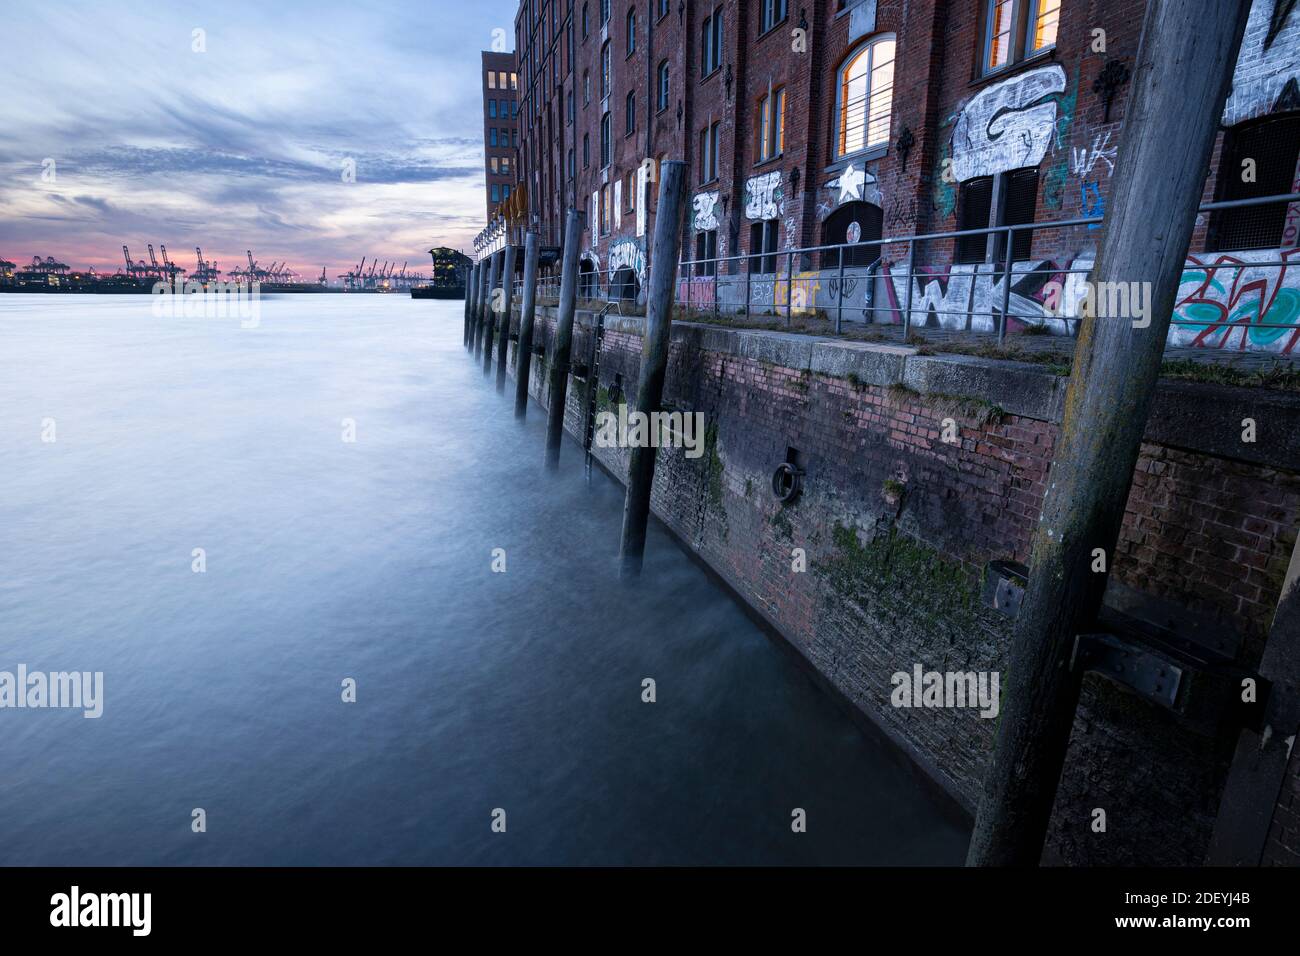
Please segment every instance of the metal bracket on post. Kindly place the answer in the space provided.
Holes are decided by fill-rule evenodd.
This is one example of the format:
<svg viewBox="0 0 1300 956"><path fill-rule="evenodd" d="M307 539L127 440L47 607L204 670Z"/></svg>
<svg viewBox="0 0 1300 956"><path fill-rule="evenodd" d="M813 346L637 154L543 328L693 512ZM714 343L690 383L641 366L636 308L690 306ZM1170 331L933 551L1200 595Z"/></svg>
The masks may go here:
<svg viewBox="0 0 1300 956"><path fill-rule="evenodd" d="M1129 687L1148 700L1168 709L1176 709L1183 676L1183 668L1159 656L1111 634L1095 633L1076 635L1071 661L1072 669L1097 671Z"/></svg>

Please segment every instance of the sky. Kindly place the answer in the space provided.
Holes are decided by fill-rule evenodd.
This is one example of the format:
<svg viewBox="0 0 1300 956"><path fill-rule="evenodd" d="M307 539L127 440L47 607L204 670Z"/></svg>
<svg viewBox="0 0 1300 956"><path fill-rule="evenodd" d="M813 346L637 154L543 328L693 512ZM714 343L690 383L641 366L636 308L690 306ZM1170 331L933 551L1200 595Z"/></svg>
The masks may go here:
<svg viewBox="0 0 1300 956"><path fill-rule="evenodd" d="M480 51L497 47L513 50L514 0L426 0L422 2L224 2L208 4L49 1L4 4L0 95L0 256L22 265L47 254L78 269L117 270L125 243L134 259L147 259L147 244L166 245L171 259L192 271L196 245L223 270L245 265L249 248L260 266L283 260L311 280L324 268L332 281L366 256L428 272L430 246L445 245L468 252L485 219Z"/></svg>

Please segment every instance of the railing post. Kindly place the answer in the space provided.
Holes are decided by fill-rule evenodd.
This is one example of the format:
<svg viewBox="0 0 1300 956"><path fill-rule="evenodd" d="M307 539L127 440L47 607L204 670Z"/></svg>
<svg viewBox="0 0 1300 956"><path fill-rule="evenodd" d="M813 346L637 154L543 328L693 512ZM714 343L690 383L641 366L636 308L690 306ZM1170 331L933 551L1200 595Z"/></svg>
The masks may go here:
<svg viewBox="0 0 1300 956"><path fill-rule="evenodd" d="M793 289L793 251L789 251L787 258L787 327L792 327Z"/></svg>
<svg viewBox="0 0 1300 956"><path fill-rule="evenodd" d="M910 336L910 325L915 265L915 240L909 238L908 243L907 268L907 285L905 295L903 330L903 340L905 344Z"/></svg>
<svg viewBox="0 0 1300 956"><path fill-rule="evenodd" d="M837 315L836 318L835 330L838 335L842 330L842 323L844 292L844 285L845 269L844 258L845 246L840 246L838 251L839 253Z"/></svg>
<svg viewBox="0 0 1300 956"><path fill-rule="evenodd" d="M748 255L745 259L745 290L744 315L747 320L750 316L751 306L752 257Z"/></svg>
<svg viewBox="0 0 1300 956"><path fill-rule="evenodd" d="M581 230L581 220L578 212L571 208L567 213L563 253L562 279L559 294L558 311L551 357L548 417L545 460L547 468L554 470L558 468L565 412L578 279L578 248Z"/></svg>
<svg viewBox="0 0 1300 956"><path fill-rule="evenodd" d="M525 238L525 259L523 281L521 316L516 355L516 378L515 417L521 419L526 416L529 394L529 381L531 372L537 271L540 248L538 233L529 231Z"/></svg>
<svg viewBox="0 0 1300 956"><path fill-rule="evenodd" d="M1012 279L1011 272L1013 256L1013 242L1014 230L1009 226L1005 234L1004 266L1004 280L1002 294L1001 316L998 327L998 338L997 343L999 348L1003 347L1007 321Z"/></svg>
<svg viewBox="0 0 1300 956"><path fill-rule="evenodd" d="M713 289L714 309L714 315L715 321L718 317L720 312L720 290L722 282L722 273L721 262L716 256L716 249L715 256L712 266L712 270L714 279Z"/></svg>

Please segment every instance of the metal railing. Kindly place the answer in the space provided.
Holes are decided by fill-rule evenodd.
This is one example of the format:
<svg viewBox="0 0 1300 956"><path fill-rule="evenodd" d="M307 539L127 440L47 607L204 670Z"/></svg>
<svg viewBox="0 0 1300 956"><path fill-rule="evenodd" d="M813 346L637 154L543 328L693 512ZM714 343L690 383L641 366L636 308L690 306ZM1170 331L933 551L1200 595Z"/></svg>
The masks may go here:
<svg viewBox="0 0 1300 956"><path fill-rule="evenodd" d="M890 237L868 240L679 261L673 299L680 317L700 321L774 319L793 329L795 317L821 322L841 334L847 325L901 327L902 338L907 341L918 321L936 320L940 328L993 335L1000 347L1016 327L1075 334L1094 261L1092 252L1079 254L1068 264L1056 264L1052 254L1016 258L1017 247L1027 244L1032 252L1033 236L1047 230L1095 230L1105 222L1103 215L1069 219ZM1275 339L1291 329L1300 341L1300 249L1274 249L1274 255L1250 259L1269 250L1230 250L1189 254L1184 274L1205 274L1198 287L1218 293L1227 304L1197 301L1210 316L1180 317L1177 302L1171 326L1209 331L1245 327L1253 333L1269 330ZM595 270L579 273L578 307L614 301L635 313L643 284L628 270L616 270L612 277ZM1208 203L1198 207L1201 214L1272 204L1300 204L1300 192L1281 195ZM1287 266L1297 265L1295 292L1285 296L1294 307L1284 321L1269 321L1268 310L1284 286ZM537 277L536 299L541 305L558 301L561 278L555 274ZM982 238L987 251L981 260L958 261L959 240ZM1244 270L1261 270L1249 283L1260 295L1243 299L1238 278ZM947 308L953 283L964 289L967 308ZM927 255L937 243L952 243L949 255ZM514 307L522 303L522 279L514 279ZM1055 303L1036 299L1049 287ZM1228 281L1218 277L1221 270L1234 273Z"/></svg>
<svg viewBox="0 0 1300 956"><path fill-rule="evenodd" d="M1090 217L881 238L862 242L814 246L681 261L678 267L676 302L689 314L705 321L725 315L753 319L758 308L762 317L784 317L789 327L795 315L834 317L834 331L842 332L846 312L861 313L864 324L901 324L904 338L908 337L917 314L966 318L966 331L996 332L999 346L1003 343L1011 320L1039 326L1046 320L1061 322L1065 332L1082 317L1074 310L1017 312L1012 303L1028 298L1012 288L1033 276L1047 276L1034 293L1053 280L1059 281L1058 294L1087 292L1082 282L1069 287L1070 276L1087 277L1095 263L1091 256L1079 256L1069 266L1051 263L1051 255L1015 259L1017 237L1042 231L1101 226L1104 216ZM1274 269L1279 273L1271 285L1276 291L1287 265L1300 265L1300 249L1292 260L1285 257L1291 249L1266 259L1243 259L1241 250L1193 254L1213 258L1209 263L1189 262L1185 271L1210 273L1220 270ZM966 295L973 305L965 309L938 308L922 287L922 310L916 306L917 279L925 284L944 279L949 283L968 277L973 285ZM1202 204L1199 213L1278 203L1300 203L1300 192L1282 195ZM966 237L997 238L986 246L998 252L979 261L956 261L957 241ZM917 260L924 244L952 241L954 255L938 268ZM1300 312L1293 312L1287 322L1270 322L1258 313L1247 323L1251 329L1300 330ZM1198 328L1241 325L1240 319L1185 319L1175 314L1171 324ZM861 304L846 303L846 281L854 283L867 280ZM882 306L875 298L880 283L894 301ZM880 322L878 315L901 315L901 322ZM977 295L975 284L984 282L990 295ZM830 296L817 296L823 283L829 287ZM899 248L899 255L888 259L886 249ZM988 328L974 329L976 319L984 320ZM977 298L988 300L976 308L972 300ZM1044 260L1050 264L1044 268L1033 267ZM1263 311L1262 295L1256 311Z"/></svg>

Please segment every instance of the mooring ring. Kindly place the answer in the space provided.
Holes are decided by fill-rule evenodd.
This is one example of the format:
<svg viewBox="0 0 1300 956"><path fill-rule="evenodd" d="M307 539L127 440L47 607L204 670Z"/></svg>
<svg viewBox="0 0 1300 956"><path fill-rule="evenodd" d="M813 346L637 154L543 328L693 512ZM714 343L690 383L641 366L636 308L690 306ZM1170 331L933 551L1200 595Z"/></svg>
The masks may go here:
<svg viewBox="0 0 1300 956"><path fill-rule="evenodd" d="M803 471L794 467L791 463L786 462L779 465L773 473L771 485L773 493L780 502L789 503L799 496L801 489Z"/></svg>

